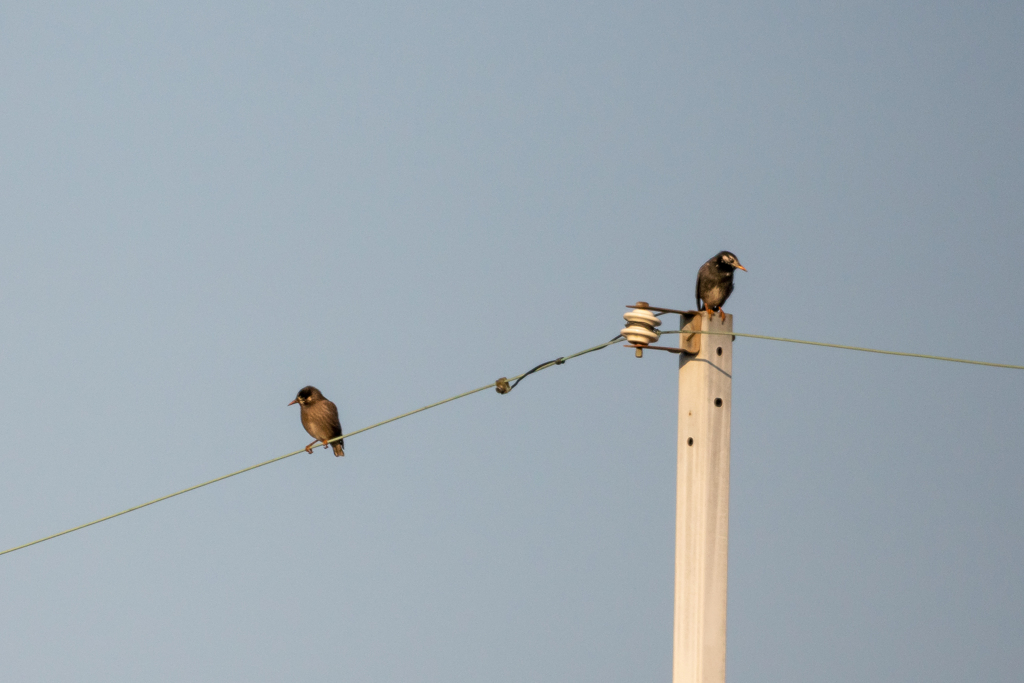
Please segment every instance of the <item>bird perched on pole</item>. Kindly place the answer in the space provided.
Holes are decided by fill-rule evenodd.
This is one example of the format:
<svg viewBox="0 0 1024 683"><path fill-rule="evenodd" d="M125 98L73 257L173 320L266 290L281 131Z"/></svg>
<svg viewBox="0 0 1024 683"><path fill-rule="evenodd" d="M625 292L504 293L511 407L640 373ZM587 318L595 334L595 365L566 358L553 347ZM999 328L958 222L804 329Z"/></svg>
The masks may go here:
<svg viewBox="0 0 1024 683"><path fill-rule="evenodd" d="M312 453L312 447L319 442L323 443L325 448L331 446L336 457L344 456L343 439L331 442L329 440L342 436L342 430L336 405L325 397L318 389L312 386L306 386L299 391L295 399L287 405L300 404L302 426L315 440L304 448L308 453Z"/></svg>
<svg viewBox="0 0 1024 683"><path fill-rule="evenodd" d="M722 307L733 290L733 277L735 269L747 270L739 262L736 256L728 251L721 251L702 265L699 270L696 286L697 309L705 308L709 313L717 310L724 321L725 315Z"/></svg>

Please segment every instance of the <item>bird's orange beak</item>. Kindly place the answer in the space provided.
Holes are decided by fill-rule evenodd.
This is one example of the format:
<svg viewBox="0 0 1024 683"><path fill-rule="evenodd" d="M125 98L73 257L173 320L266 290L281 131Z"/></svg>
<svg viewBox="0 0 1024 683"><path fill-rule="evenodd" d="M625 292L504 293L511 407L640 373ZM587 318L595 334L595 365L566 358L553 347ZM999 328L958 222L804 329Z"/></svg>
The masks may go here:
<svg viewBox="0 0 1024 683"><path fill-rule="evenodd" d="M292 405L298 402L298 399L296 399L294 400L288 404L288 406Z"/></svg>
<svg viewBox="0 0 1024 683"><path fill-rule="evenodd" d="M747 272L748 272L746 268L741 265L737 263L737 265L736 267Z"/></svg>

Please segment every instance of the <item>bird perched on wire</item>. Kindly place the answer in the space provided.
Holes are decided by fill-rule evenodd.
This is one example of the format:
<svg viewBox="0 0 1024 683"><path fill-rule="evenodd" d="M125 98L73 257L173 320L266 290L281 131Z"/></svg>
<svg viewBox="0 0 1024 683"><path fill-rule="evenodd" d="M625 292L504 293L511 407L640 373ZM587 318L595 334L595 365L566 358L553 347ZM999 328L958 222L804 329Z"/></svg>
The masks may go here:
<svg viewBox="0 0 1024 683"><path fill-rule="evenodd" d="M342 436L342 430L336 405L325 397L318 389L312 386L306 386L299 391L295 399L287 405L300 404L302 426L315 440L304 448L308 453L312 453L312 447L319 442L323 443L325 448L330 444L336 457L344 455L344 443L342 439L328 443L331 439Z"/></svg>
<svg viewBox="0 0 1024 683"><path fill-rule="evenodd" d="M733 290L733 277L735 269L747 270L740 263L735 255L728 251L721 251L702 265L699 270L696 286L697 309L705 308L709 313L717 310L724 322L725 314L721 308Z"/></svg>

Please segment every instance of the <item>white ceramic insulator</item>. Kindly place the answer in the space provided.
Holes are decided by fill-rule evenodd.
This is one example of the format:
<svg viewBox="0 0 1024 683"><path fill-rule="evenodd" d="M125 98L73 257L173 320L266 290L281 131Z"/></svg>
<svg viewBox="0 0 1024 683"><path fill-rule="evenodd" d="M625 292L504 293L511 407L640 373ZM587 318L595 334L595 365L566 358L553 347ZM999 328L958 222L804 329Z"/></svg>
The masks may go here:
<svg viewBox="0 0 1024 683"><path fill-rule="evenodd" d="M659 333L639 325L629 325L620 331L620 334L626 338L629 343L645 346L659 339Z"/></svg>
<svg viewBox="0 0 1024 683"><path fill-rule="evenodd" d="M660 327L662 321L647 309L631 309L622 316L629 323L638 323L642 325L646 325L652 328Z"/></svg>
<svg viewBox="0 0 1024 683"><path fill-rule="evenodd" d="M660 334L655 328L661 324L660 319L646 309L632 309L623 315L628 325L619 332L631 343L645 346L659 339Z"/></svg>

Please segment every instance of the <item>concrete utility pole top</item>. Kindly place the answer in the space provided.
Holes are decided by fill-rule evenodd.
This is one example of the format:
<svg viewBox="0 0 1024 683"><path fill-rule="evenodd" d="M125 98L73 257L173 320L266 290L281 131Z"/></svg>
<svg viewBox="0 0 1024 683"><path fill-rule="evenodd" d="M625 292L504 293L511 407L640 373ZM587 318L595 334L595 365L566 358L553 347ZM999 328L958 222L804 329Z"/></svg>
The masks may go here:
<svg viewBox="0 0 1024 683"><path fill-rule="evenodd" d="M725 334L699 334L700 347L696 355L681 353L679 368L679 406L678 437L675 608L673 683L725 683L730 440L731 406L732 336ZM683 317L684 327L709 332L732 332L732 315L726 315L723 322L718 313L703 312ZM687 346L686 335L680 335L680 345Z"/></svg>

